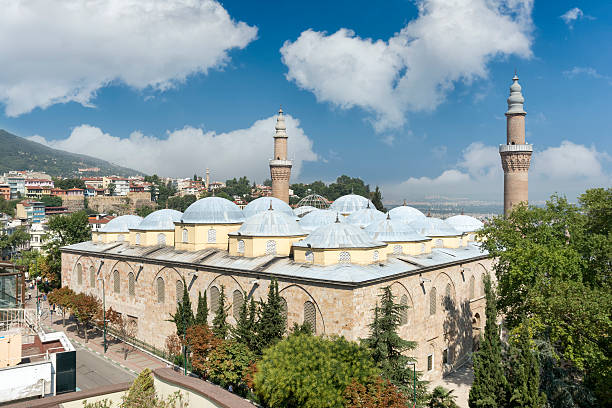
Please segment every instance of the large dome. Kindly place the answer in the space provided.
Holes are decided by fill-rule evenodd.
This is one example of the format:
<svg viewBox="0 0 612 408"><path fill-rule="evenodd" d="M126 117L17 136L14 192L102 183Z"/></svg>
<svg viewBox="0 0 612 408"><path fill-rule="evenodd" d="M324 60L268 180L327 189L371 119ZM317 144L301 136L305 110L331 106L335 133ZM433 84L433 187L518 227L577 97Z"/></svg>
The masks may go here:
<svg viewBox="0 0 612 408"><path fill-rule="evenodd" d="M181 223L206 224L236 224L244 222L244 215L241 209L234 203L226 199L218 197L206 197L195 202L188 207L181 218Z"/></svg>
<svg viewBox="0 0 612 408"><path fill-rule="evenodd" d="M430 239L420 234L413 228L406 223L400 220L391 219L389 215L387 218L373 223L365 227L365 231L369 234L372 239L384 242L412 242L427 241Z"/></svg>
<svg viewBox="0 0 612 408"><path fill-rule="evenodd" d="M463 234L442 220L438 218L428 217L422 218L416 219L409 223L417 232L423 235L430 237L437 237L460 236Z"/></svg>
<svg viewBox="0 0 612 408"><path fill-rule="evenodd" d="M135 215L125 215L114 218L110 221L100 229L100 232L109 233L129 233L129 229L135 228L142 222L143 218L139 216Z"/></svg>
<svg viewBox="0 0 612 408"><path fill-rule="evenodd" d="M288 215L283 212L279 211L273 209L258 213L246 219L238 231L228 234L234 236L238 235L249 236L277 237L288 236L302 236L307 234L300 227L295 219L295 215Z"/></svg>
<svg viewBox="0 0 612 408"><path fill-rule="evenodd" d="M445 222L453 227L459 231L465 233L470 232L474 232L482 228L484 225L481 221L473 217L465 215L455 215L444 220Z"/></svg>
<svg viewBox="0 0 612 408"><path fill-rule="evenodd" d="M346 218L346 222L353 225L363 228L372 223L378 221L385 220L385 214L375 208L368 205L366 208L356 211L351 214Z"/></svg>
<svg viewBox="0 0 612 408"><path fill-rule="evenodd" d="M344 215L352 213L361 209L365 209L369 204L371 208L375 208L372 202L366 198L362 196L353 194L349 194L339 198L333 202L329 209L340 213Z"/></svg>
<svg viewBox="0 0 612 408"><path fill-rule="evenodd" d="M344 248L348 249L355 248L376 248L386 245L382 242L376 241L370 238L368 234L358 227L350 224L339 222L334 223L322 226L313 231L309 236L293 245L293 246L323 249L339 249Z"/></svg>
<svg viewBox="0 0 612 408"><path fill-rule="evenodd" d="M290 206L283 201L277 198L273 197L261 197L254 200L247 204L243 211L244 217L247 218L251 217L256 214L264 212L269 210L271 204L272 204L272 208L276 211L282 212L295 217L293 211Z"/></svg>
<svg viewBox="0 0 612 408"><path fill-rule="evenodd" d="M422 212L415 208L406 205L402 205L389 210L389 214L392 219L407 222L417 219L421 218L425 218L425 216Z"/></svg>
<svg viewBox="0 0 612 408"><path fill-rule="evenodd" d="M180 211L169 209L164 209L155 211L146 216L135 229L140 230L169 231L174 231L174 222L180 222L182 214Z"/></svg>
<svg viewBox="0 0 612 408"><path fill-rule="evenodd" d="M304 216L300 219L299 224L302 229L306 231L313 231L321 226L331 224L338 220L342 223L344 221L342 216L339 216L339 213L329 210L313 210Z"/></svg>

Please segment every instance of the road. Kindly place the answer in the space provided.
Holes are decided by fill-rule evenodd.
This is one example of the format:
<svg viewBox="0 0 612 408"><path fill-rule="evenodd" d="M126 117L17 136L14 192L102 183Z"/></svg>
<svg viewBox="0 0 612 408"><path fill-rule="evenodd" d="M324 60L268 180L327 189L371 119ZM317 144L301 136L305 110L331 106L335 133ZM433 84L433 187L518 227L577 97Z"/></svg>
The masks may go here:
<svg viewBox="0 0 612 408"><path fill-rule="evenodd" d="M85 390L95 388L106 385L114 384L131 381L135 378L135 375L100 356L95 353L83 348L77 346L76 365L77 376L76 381L77 387L81 390Z"/></svg>

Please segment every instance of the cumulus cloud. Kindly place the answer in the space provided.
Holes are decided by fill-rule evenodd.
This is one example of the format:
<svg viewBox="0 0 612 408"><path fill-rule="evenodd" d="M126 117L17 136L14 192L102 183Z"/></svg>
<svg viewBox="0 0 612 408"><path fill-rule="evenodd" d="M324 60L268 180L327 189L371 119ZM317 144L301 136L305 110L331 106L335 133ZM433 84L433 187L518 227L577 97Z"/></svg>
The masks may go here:
<svg viewBox="0 0 612 408"><path fill-rule="evenodd" d="M150 174L177 177L189 177L195 172L202 175L206 167L210 168L213 179L220 180L246 175L251 179L262 181L269 176L268 159L272 157L274 128L276 117L272 116L255 122L251 127L224 133L217 133L187 126L182 129L168 132L165 138L150 136L135 131L126 138L122 138L105 133L99 128L85 124L75 128L67 138L58 140L47 140L40 136L33 136L29 139L55 148L96 157ZM294 160L293 165L292 176L295 180L299 175L304 161L315 161L319 157L312 151L313 144L301 127L298 119L285 115L287 125L289 157Z"/></svg>
<svg viewBox="0 0 612 408"><path fill-rule="evenodd" d="M597 79L602 79L606 81L612 86L612 77L599 73L595 68L589 67L580 67L576 66L569 70L563 71L563 74L567 77L571 79L580 76L586 76Z"/></svg>
<svg viewBox="0 0 612 408"><path fill-rule="evenodd" d="M499 202L503 200L503 172L497 148L479 143L473 143L464 149L456 167L445 170L437 177L411 177L403 182L384 186L385 198L391 202L400 202L404 199L419 199L435 196L487 200ZM545 200L552 194L556 192L563 194L572 200L588 188L612 185L611 156L605 152L600 152L593 146L589 147L564 140L559 146L534 152L529 175L529 188L530 200L535 201Z"/></svg>
<svg viewBox="0 0 612 408"><path fill-rule="evenodd" d="M234 48L243 48L256 38L257 29L242 22L234 21L224 8L215 0L109 0L105 1L41 0L0 0L0 59L4 62L0 71L0 102L4 104L7 116L16 116L30 111L37 107L44 108L56 103L75 102L90 106L98 89L114 81L139 89L166 90L185 80L189 74L206 73L209 69L223 67L229 60L228 51Z"/></svg>
<svg viewBox="0 0 612 408"><path fill-rule="evenodd" d="M301 88L313 92L319 101L328 102L342 109L358 107L372 113L372 124L378 132L404 125L407 111L434 110L441 103L457 81L469 82L487 76L487 65L494 57L513 55L531 57L532 0L419 0L417 4L420 15L387 41L362 38L351 30L343 28L332 34L310 30L302 32L295 42L287 41L281 49L282 61L288 68L287 79L294 82Z"/></svg>
<svg viewBox="0 0 612 408"><path fill-rule="evenodd" d="M579 20L585 19L592 20L595 18L594 17L587 15L578 7L574 7L562 15L560 17L571 30L575 22Z"/></svg>

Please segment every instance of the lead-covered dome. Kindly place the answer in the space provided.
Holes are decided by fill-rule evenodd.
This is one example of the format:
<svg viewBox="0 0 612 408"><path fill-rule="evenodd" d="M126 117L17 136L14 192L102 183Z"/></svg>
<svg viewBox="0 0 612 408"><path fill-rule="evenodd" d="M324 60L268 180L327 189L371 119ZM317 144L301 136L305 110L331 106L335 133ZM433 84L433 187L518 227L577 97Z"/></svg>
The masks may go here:
<svg viewBox="0 0 612 408"><path fill-rule="evenodd" d="M356 211L351 214L346 218L346 222L353 225L363 228L372 223L378 221L385 220L385 214L373 207L370 207L369 204L366 208Z"/></svg>
<svg viewBox="0 0 612 408"><path fill-rule="evenodd" d="M242 210L245 218L249 218L256 214L264 212L269 210L270 206L276 211L285 213L289 215L294 216L293 211L290 206L283 201L277 198L273 197L261 197L252 201L246 205L246 207Z"/></svg>
<svg viewBox="0 0 612 408"><path fill-rule="evenodd" d="M248 218L237 231L229 234L232 236L261 236L266 237L303 236L307 234L300 227L295 219L295 215L288 215L285 213L274 209L270 210L268 210L256 214Z"/></svg>
<svg viewBox="0 0 612 408"><path fill-rule="evenodd" d="M473 217L465 215L456 215L443 220L448 224L455 228L457 230L464 233L474 232L482 228L484 225L481 221Z"/></svg>
<svg viewBox="0 0 612 408"><path fill-rule="evenodd" d="M335 222L331 224L322 226L318 228L311 233L304 239L294 244L294 246L321 249L341 249L376 248L385 246L385 243L371 239L369 235L360 228L350 224L339 222Z"/></svg>
<svg viewBox="0 0 612 408"><path fill-rule="evenodd" d="M206 197L195 202L189 206L183 214L181 218L181 223L200 224L236 224L244 222L245 219L242 210L234 203L226 199L219 197Z"/></svg>
<svg viewBox="0 0 612 408"><path fill-rule="evenodd" d="M175 223L180 221L183 214L179 211L171 209L164 209L155 211L146 216L135 229L140 230L167 231L174 231Z"/></svg>
<svg viewBox="0 0 612 408"><path fill-rule="evenodd" d="M375 208L374 204L369 200L362 196L353 194L349 194L341 197L337 199L333 202L329 208L330 210L338 212L344 215L351 214L361 209L365 209L369 204L371 208Z"/></svg>
<svg viewBox="0 0 612 408"><path fill-rule="evenodd" d="M110 221L100 229L100 232L107 233L129 233L129 229L135 228L142 222L143 218L139 216L135 215L125 215L114 218Z"/></svg>
<svg viewBox="0 0 612 408"><path fill-rule="evenodd" d="M429 238L420 234L413 228L405 222L387 217L388 218L372 223L364 228L365 232L373 239L384 242L413 242L428 241Z"/></svg>
<svg viewBox="0 0 612 408"><path fill-rule="evenodd" d="M457 230L442 220L438 218L428 217L423 218L414 220L408 224L415 229L419 233L426 236L431 237L446 237L453 236L451 237L461 236L463 233Z"/></svg>
<svg viewBox="0 0 612 408"><path fill-rule="evenodd" d="M405 205L404 205L393 208L388 212L392 219L405 222L410 222L416 219L426 218L424 214L416 208Z"/></svg>
<svg viewBox="0 0 612 408"><path fill-rule="evenodd" d="M304 216L300 219L299 224L301 228L305 231L310 232L324 225L328 225L334 223L337 219L341 222L344 221L342 216L339 216L339 213L329 210L325 210L315 209Z"/></svg>

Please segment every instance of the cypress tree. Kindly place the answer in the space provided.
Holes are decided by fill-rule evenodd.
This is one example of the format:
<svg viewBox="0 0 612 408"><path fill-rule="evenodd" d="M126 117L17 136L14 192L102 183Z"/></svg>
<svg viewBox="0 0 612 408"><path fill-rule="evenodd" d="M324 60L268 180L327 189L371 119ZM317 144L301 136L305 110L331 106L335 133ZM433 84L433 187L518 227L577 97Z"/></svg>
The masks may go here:
<svg viewBox="0 0 612 408"><path fill-rule="evenodd" d="M194 325L195 321L188 291L185 283L183 280L183 296L181 301L177 305L177 310L175 314L171 314L171 318L169 321L175 322L177 335L180 337L185 333L186 329Z"/></svg>
<svg viewBox="0 0 612 408"><path fill-rule="evenodd" d="M207 302L206 291L204 291L204 295L203 297L200 291L198 294L198 302L197 311L195 319L195 325L207 325L208 311Z"/></svg>
<svg viewBox="0 0 612 408"><path fill-rule="evenodd" d="M278 342L284 336L286 325L286 319L283 313L281 297L278 292L278 283L274 280L270 283L267 302L261 302L261 310L257 324L257 350L260 354L266 348Z"/></svg>
<svg viewBox="0 0 612 408"><path fill-rule="evenodd" d="M510 387L510 393L509 408L540 408L544 406L546 401L546 397L544 393L540 392L540 369L538 361L531 347L532 341L527 323L523 322L521 325L520 330L515 337L516 344L511 347L508 368L508 380Z"/></svg>
<svg viewBox="0 0 612 408"><path fill-rule="evenodd" d="M484 282L486 301L486 322L484 335L480 343L480 349L474 355L473 361L474 369L474 381L469 396L469 404L470 408L499 408L507 406L508 396L508 383L504 373L501 350L500 331L496 321L497 315L497 305L496 296L491 284L491 279L488 275L484 277Z"/></svg>
<svg viewBox="0 0 612 408"><path fill-rule="evenodd" d="M230 328L229 324L227 322L227 311L225 307L225 300L224 287L222 284L221 287L218 306L215 312L215 316L213 320L213 332L215 336L221 339L227 339Z"/></svg>
<svg viewBox="0 0 612 408"><path fill-rule="evenodd" d="M254 334L254 328L250 319L249 312L248 299L246 293L244 296L243 302L240 308L239 315L236 325L233 331L233 336L236 341L245 345L249 347L251 340Z"/></svg>

